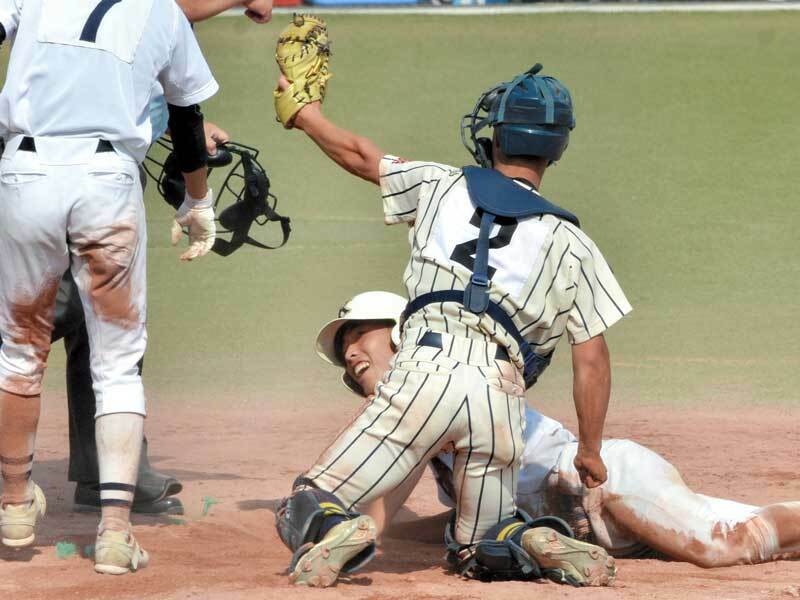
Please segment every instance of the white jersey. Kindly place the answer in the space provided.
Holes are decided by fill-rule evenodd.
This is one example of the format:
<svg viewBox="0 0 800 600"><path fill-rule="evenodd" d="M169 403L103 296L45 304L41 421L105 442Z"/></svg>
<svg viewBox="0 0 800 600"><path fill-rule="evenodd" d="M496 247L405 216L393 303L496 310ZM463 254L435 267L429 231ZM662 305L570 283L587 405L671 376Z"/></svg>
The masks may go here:
<svg viewBox="0 0 800 600"><path fill-rule="evenodd" d="M514 220L498 219L492 229L489 257L490 299L502 307L537 354L548 355L566 331L570 343L580 343L602 333L631 310L631 306L600 251L588 236L577 227L552 215L543 215ZM387 155L380 163L380 182L386 224L414 223L410 239L412 251L404 279L409 298L413 299L428 292L454 289L463 290L471 277L480 221L475 205L471 202L463 170L439 163L405 161ZM428 305L407 319L405 329L424 328L498 344L507 348L518 368L523 366L517 342L487 314L475 315L456 302ZM518 180L519 185L535 194L536 190Z"/></svg>
<svg viewBox="0 0 800 600"><path fill-rule="evenodd" d="M116 149L139 161L143 160L152 137L149 106L155 81L159 81L169 104L187 106L201 102L215 94L218 88L186 18L174 0L0 0L0 20L13 44L6 80L0 98L0 133L5 139L17 133L35 137L99 138L111 141Z"/></svg>

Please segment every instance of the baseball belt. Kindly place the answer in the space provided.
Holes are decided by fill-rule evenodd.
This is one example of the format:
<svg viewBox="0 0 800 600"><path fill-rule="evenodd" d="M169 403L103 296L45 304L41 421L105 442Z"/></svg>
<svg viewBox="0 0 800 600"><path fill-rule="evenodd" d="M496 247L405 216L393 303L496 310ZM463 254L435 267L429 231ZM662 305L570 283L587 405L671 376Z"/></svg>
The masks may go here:
<svg viewBox="0 0 800 600"><path fill-rule="evenodd" d="M26 136L21 141L18 147L19 152L20 151L36 152L35 138ZM106 140L102 139L98 141L96 152L100 153L105 152L114 152L114 149L111 143Z"/></svg>
<svg viewBox="0 0 800 600"><path fill-rule="evenodd" d="M442 334L435 332L427 331L417 343L417 345L432 347L434 348L443 349L442 338ZM495 359L498 360L510 362L509 356L505 348L498 346L495 353Z"/></svg>

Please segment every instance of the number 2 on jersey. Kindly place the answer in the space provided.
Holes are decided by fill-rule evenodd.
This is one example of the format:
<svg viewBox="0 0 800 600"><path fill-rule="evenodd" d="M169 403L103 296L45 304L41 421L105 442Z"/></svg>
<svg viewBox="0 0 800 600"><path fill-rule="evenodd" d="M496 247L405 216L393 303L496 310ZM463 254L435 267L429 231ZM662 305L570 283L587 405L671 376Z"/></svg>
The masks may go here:
<svg viewBox="0 0 800 600"><path fill-rule="evenodd" d="M514 219L497 217L489 241L489 266L487 273L492 282L492 287L519 299L531 277L531 271L540 255L544 244L548 239L550 228L535 218ZM461 271L473 272L481 216L467 194L455 194L442 203L427 240L420 250L422 256L446 268L453 267ZM462 272L458 277L464 282L469 278Z"/></svg>
<svg viewBox="0 0 800 600"><path fill-rule="evenodd" d="M456 245L450 257L450 259L464 266L471 271L474 271L474 265L478 239L476 238ZM496 249L505 247L509 245L518 223L515 219L497 217L496 221L500 226L496 236L490 239L489 249ZM477 208L470 219L470 225L480 228L481 215ZM491 280L496 271L496 267L488 266L488 276Z"/></svg>
<svg viewBox="0 0 800 600"><path fill-rule="evenodd" d="M110 9L116 4L123 0L102 0L90 14L81 33L80 40L88 42L95 42L96 40L98 29L103 19Z"/></svg>

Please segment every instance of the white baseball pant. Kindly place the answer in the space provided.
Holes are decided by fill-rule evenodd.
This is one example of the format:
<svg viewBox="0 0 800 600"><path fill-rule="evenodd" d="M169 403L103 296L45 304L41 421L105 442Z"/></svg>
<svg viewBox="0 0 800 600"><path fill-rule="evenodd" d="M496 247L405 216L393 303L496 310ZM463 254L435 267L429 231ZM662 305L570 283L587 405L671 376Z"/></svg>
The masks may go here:
<svg viewBox="0 0 800 600"><path fill-rule="evenodd" d="M145 415L145 399L137 365L146 347L146 222L137 162L113 151L98 152L98 139L35 138L35 151L19 149L23 136L15 136L9 140L0 164L0 333L4 342L0 351L0 389L19 395L39 395L50 346L57 286L64 271L70 267L79 289L91 345L91 367L97 404L96 416L124 411Z"/></svg>
<svg viewBox="0 0 800 600"><path fill-rule="evenodd" d="M601 455L608 469L608 480L599 488L587 489L581 482L573 463L578 443L566 443L551 483L560 493L580 497L590 521L598 544L618 556L635 554L645 546L655 549L669 556L705 567L716 567L773 560L780 555L796 555L800 547L800 502L791 502L760 507L694 493L685 483L675 467L658 454L630 440L603 440ZM525 509L526 499L519 497L520 506Z"/></svg>

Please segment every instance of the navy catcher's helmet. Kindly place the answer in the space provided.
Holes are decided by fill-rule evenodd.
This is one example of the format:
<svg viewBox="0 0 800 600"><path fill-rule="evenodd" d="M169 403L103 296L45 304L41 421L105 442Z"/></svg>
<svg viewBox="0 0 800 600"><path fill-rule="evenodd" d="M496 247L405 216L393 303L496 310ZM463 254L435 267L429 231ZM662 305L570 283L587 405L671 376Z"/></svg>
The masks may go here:
<svg viewBox="0 0 800 600"><path fill-rule="evenodd" d="M462 117L461 128L462 142L481 167L492 167L492 139L477 136L484 127L493 127L497 134L500 148L508 156L535 156L545 158L551 163L559 160L568 144L570 131L576 126L570 94L566 87L556 78L536 75L543 67L538 62L532 68L508 82L501 83L483 93L478 100L472 112Z"/></svg>

